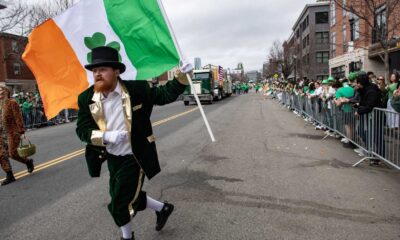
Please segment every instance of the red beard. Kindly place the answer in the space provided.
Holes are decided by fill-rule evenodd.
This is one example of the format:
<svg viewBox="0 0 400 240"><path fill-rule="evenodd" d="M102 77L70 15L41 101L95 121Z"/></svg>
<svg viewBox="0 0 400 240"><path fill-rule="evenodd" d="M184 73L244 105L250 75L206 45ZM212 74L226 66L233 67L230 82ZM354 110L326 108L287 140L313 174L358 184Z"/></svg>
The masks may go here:
<svg viewBox="0 0 400 240"><path fill-rule="evenodd" d="M108 82L100 80L101 81L96 81L94 85L94 91L96 92L100 92L104 93L105 92L109 92L111 91L113 86L113 82Z"/></svg>

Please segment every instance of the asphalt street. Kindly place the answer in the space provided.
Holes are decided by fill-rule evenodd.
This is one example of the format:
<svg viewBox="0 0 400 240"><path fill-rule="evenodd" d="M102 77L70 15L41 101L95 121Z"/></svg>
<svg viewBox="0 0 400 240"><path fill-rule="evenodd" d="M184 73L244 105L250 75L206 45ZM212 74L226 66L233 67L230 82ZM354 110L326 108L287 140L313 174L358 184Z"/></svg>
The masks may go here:
<svg viewBox="0 0 400 240"><path fill-rule="evenodd" d="M323 133L305 125L304 121L273 100L263 98L255 93L237 96L204 107L217 141L212 144L198 110L186 114L154 126L162 172L150 181L146 181L144 188L151 197L172 202L176 208L162 232L154 231L156 216L150 209L139 213L133 221L136 239L167 239L171 240L224 239L376 239L383 240L400 239L400 172L384 167L372 167L362 163L357 169L350 166L360 159L352 150L342 148L338 140L331 138L322 141ZM19 179L14 183L0 188L0 240L45 239L118 239L120 231L114 224L106 208L109 201L107 166L103 166L101 178L91 179L88 175L83 153L67 158L59 158L84 147L75 134L75 122L31 131L26 134L39 149L34 157L36 165L44 164L42 169ZM184 106L181 101L166 106L155 107L152 117L153 123L187 111L197 106ZM25 167L14 161L13 165L15 172L24 171ZM63 160L47 166L46 162L58 158Z"/></svg>

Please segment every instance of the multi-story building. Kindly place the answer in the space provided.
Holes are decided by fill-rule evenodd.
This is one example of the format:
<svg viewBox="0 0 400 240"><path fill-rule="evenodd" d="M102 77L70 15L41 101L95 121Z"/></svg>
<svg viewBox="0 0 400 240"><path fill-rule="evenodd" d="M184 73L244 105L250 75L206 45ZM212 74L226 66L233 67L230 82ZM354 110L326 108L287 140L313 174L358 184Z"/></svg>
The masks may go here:
<svg viewBox="0 0 400 240"><path fill-rule="evenodd" d="M229 69L228 73L227 73L230 79L234 82L243 82L244 80L244 70L243 63L238 63L237 68L233 69Z"/></svg>
<svg viewBox="0 0 400 240"><path fill-rule="evenodd" d="M13 92L28 91L36 91L36 81L32 73L24 62L21 57L24 50L27 42L27 38L11 34L5 33L0 33L0 54L1 58L0 79L0 83L9 87L12 88Z"/></svg>
<svg viewBox="0 0 400 240"><path fill-rule="evenodd" d="M201 58L195 58L194 61L195 66L194 67L195 70L199 70L202 69Z"/></svg>
<svg viewBox="0 0 400 240"><path fill-rule="evenodd" d="M252 82L250 83L256 82L258 81L259 73L258 71L250 71L246 73L246 77L248 82Z"/></svg>
<svg viewBox="0 0 400 240"><path fill-rule="evenodd" d="M293 55L295 62L294 67L296 70L296 78L307 78L313 80L326 78L329 74L329 60L330 56L329 33L330 29L329 20L329 13L330 3L326 1L318 1L315 3L306 5L303 10L292 29L293 31L294 45L293 43L294 51L294 55Z"/></svg>
<svg viewBox="0 0 400 240"><path fill-rule="evenodd" d="M375 27L371 27L365 21L360 19L356 14L347 11L336 2L331 0L330 16L331 48L331 58L329 62L330 74L336 77L342 77L347 76L350 72L364 70L373 72L377 75L385 75L385 65L383 59L383 50L378 40L378 33L380 36L387 35L383 32L377 33L378 26L384 26L389 23L389 29L392 29L391 36L386 39L390 39L389 55L390 71L396 70L400 72L400 57L399 44L400 28L393 24L397 21L387 21L386 16L386 9L384 4L379 4L374 14L367 8L367 5L361 5L357 3L351 3L355 0L348 0L344 3L348 6L353 6L355 12L365 14L362 16L370 15L369 23L375 24ZM399 18L400 9L392 13L397 18ZM361 9L362 6L366 9Z"/></svg>

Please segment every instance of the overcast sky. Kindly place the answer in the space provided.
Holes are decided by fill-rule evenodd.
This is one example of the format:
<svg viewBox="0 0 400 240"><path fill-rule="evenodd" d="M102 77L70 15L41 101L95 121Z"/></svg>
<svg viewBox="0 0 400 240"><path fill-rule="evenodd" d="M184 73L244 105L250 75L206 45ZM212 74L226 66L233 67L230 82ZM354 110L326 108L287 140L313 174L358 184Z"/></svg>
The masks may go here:
<svg viewBox="0 0 400 240"><path fill-rule="evenodd" d="M262 65L266 60L268 51L274 40L278 39L282 41L287 39L291 33L291 29L304 7L308 3L315 3L317 0L251 0L247 1L239 0L162 0L166 11L177 37L180 46L187 59L193 63L195 57L200 57L202 61L203 66L210 63L216 65L220 65L226 68L234 69L240 61L244 64L245 71L262 69ZM45 0L23 0L30 3L35 2L47 1Z"/></svg>
<svg viewBox="0 0 400 240"><path fill-rule="evenodd" d="M203 65L210 63L216 65L221 65L225 68L235 68L239 62L243 62L245 71L262 69L262 65L265 60L269 49L275 39L285 40L291 35L291 29L304 7L308 3L315 3L315 0L252 0L248 1L230 0L162 0L167 13L182 49L188 60L193 63L193 57L200 57Z"/></svg>

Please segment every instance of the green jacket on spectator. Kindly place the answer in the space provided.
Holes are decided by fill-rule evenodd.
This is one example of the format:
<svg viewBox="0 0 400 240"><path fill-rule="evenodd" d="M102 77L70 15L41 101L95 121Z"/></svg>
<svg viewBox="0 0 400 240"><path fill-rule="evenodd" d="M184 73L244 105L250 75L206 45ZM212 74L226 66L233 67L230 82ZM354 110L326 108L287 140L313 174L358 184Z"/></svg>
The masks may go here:
<svg viewBox="0 0 400 240"><path fill-rule="evenodd" d="M33 104L27 101L25 101L22 105L22 112L24 113L28 113L32 112L33 108Z"/></svg>

